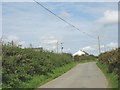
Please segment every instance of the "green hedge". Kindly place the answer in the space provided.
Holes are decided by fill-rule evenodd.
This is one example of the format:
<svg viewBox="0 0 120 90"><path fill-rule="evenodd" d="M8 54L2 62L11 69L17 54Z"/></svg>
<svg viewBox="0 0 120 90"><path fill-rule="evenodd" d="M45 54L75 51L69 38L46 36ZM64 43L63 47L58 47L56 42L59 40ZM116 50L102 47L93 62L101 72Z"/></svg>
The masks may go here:
<svg viewBox="0 0 120 90"><path fill-rule="evenodd" d="M119 83L118 79L118 75L113 72L114 73L109 73L108 70L109 65L98 62L97 63L98 67L102 70L106 77L108 81L108 88L114 88L110 90L115 90L119 87L118 86L118 81ZM115 88L116 88L116 89L115 89Z"/></svg>
<svg viewBox="0 0 120 90"><path fill-rule="evenodd" d="M107 71L109 73L116 73L114 74L118 75L118 81L120 81L120 48L116 48L118 49L114 50L100 54L98 58L98 59L101 64L106 64L108 66ZM119 85L120 88L120 82L118 83Z"/></svg>
<svg viewBox="0 0 120 90"><path fill-rule="evenodd" d="M22 49L15 46L3 45L2 50L2 68L3 66L2 73L2 78L3 88L19 88L22 83L27 82L32 79L33 76L36 75L47 75L49 73L54 73L53 71L54 69L65 65L66 64L70 63L74 60L72 60L72 55L70 54L57 54L55 53L42 50L38 51L40 50L37 51L31 48L28 48Z"/></svg>
<svg viewBox="0 0 120 90"><path fill-rule="evenodd" d="M86 55L82 55L80 56L78 55L74 56L74 61L78 61L89 60L96 60L96 56L92 55L88 55L84 54Z"/></svg>
<svg viewBox="0 0 120 90"><path fill-rule="evenodd" d="M112 73L113 72L117 73L118 75L120 72L119 73L120 65L120 60L119 55L120 51L119 53L120 49L120 48L115 50L114 50L100 54L98 59L99 59L100 62L106 64L108 64L109 65L108 72Z"/></svg>

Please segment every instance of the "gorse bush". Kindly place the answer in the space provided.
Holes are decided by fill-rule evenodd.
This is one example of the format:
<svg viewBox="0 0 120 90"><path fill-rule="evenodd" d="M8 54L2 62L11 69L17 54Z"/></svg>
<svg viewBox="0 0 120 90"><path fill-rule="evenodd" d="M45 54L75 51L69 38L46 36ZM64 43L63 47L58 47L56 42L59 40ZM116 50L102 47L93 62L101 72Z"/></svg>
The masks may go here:
<svg viewBox="0 0 120 90"><path fill-rule="evenodd" d="M114 50L100 54L98 58L100 63L102 64L106 64L108 66L107 71L109 73L115 73L118 77L118 81L120 81L120 48L116 48L118 49ZM119 85L120 87L120 83L118 83Z"/></svg>
<svg viewBox="0 0 120 90"><path fill-rule="evenodd" d="M120 63L119 55L120 51L119 53L120 48L115 50L114 50L100 54L98 59L99 59L100 62L106 64L108 64L109 65L108 72L114 72L118 74L119 73Z"/></svg>
<svg viewBox="0 0 120 90"><path fill-rule="evenodd" d="M84 54L86 55L82 55L80 56L78 55L74 56L74 60L76 61L89 60L96 60L96 56L92 55L88 55Z"/></svg>
<svg viewBox="0 0 120 90"><path fill-rule="evenodd" d="M65 65L66 64L70 63L74 60L72 60L72 55L70 54L57 54L55 53L42 50L36 50L33 48L28 48L22 49L15 46L3 45L2 50L2 68L3 66L2 73L2 78L3 88L16 88L20 87L20 86L23 82L27 82L32 79L33 76L36 75L47 75L49 73L54 73L53 71L54 69Z"/></svg>

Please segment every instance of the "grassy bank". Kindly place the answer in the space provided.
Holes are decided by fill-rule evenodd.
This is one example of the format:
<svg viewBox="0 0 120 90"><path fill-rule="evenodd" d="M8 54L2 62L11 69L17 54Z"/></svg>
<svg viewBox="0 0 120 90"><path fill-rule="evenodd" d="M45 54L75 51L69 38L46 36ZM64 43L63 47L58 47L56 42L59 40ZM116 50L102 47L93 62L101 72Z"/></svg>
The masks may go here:
<svg viewBox="0 0 120 90"><path fill-rule="evenodd" d="M90 59L88 60L81 60L76 62L81 63L93 62L96 62L98 60L94 59Z"/></svg>
<svg viewBox="0 0 120 90"><path fill-rule="evenodd" d="M18 47L14 45L3 45L2 52L3 50L2 57L2 87L5 88L34 88L38 87L51 80L61 75L69 70L73 67L78 63L81 63L91 61L91 60L86 61L86 60L78 62L74 62L71 54L67 53L64 53L60 54L43 50L42 48L27 48L23 49Z"/></svg>
<svg viewBox="0 0 120 90"><path fill-rule="evenodd" d="M48 73L48 75L37 75L33 77L33 79L28 82L22 84L21 86L22 88L26 88L26 90L27 90L28 87L29 89L32 88L39 87L44 84L50 81L63 74L68 71L72 68L77 64L76 62L72 62L72 63L67 64L61 67L57 68L53 70L53 73Z"/></svg>
<svg viewBox="0 0 120 90"><path fill-rule="evenodd" d="M60 76L71 69L72 68L76 66L77 64L82 63L93 62L97 60L82 60L78 62L73 62L65 65L61 67L57 68L52 71L55 73L50 73L47 75L38 75L34 76L32 80L26 83L23 83L21 87L26 88L40 87L42 85Z"/></svg>
<svg viewBox="0 0 120 90"><path fill-rule="evenodd" d="M108 65L107 64L103 64L99 62L97 62L98 67L102 70L108 81L108 88L118 88L118 76L114 73L109 73L108 70Z"/></svg>
<svg viewBox="0 0 120 90"><path fill-rule="evenodd" d="M27 83L36 78L33 77L36 77L40 75L43 79L45 75L46 77L45 78L49 77L49 73L54 73L53 69L54 70L65 66L68 64L71 64L73 62L71 54L65 53L60 54L52 52L46 51L40 48L34 49L36 48L28 48L22 49L16 46L3 45L2 51L3 49L2 64L2 87L5 88L22 88L23 83ZM32 84L34 84L33 82Z"/></svg>

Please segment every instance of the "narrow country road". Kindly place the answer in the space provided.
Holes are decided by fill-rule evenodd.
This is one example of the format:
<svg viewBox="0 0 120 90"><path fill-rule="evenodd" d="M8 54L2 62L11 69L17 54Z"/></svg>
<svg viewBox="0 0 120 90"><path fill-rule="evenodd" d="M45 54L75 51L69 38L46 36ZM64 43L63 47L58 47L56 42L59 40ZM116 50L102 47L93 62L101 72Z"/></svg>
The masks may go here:
<svg viewBox="0 0 120 90"><path fill-rule="evenodd" d="M66 73L59 77L55 79L40 87L38 88L107 88L108 83L104 75L101 70L97 67L96 62L88 62L90 63L86 63L80 64L75 67Z"/></svg>

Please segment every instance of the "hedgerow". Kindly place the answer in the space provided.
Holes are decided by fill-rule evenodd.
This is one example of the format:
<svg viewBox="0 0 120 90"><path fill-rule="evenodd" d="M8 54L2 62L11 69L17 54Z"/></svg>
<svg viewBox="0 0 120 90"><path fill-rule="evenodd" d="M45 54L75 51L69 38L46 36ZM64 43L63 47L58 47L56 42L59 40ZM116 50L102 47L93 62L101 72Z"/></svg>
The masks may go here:
<svg viewBox="0 0 120 90"><path fill-rule="evenodd" d="M33 76L36 75L47 75L49 73L54 73L53 71L54 69L65 65L66 64L70 63L74 60L72 60L72 56L71 54L67 54L63 53L64 54L59 54L42 50L38 50L37 52L34 48L28 48L22 49L18 47L15 46L3 45L2 50L2 82L3 88L19 88L20 86L23 82L27 82L32 79Z"/></svg>
<svg viewBox="0 0 120 90"><path fill-rule="evenodd" d="M82 56L77 55L75 57L74 55L74 60L77 61L90 60L96 60L96 56L92 55L80 55Z"/></svg>
<svg viewBox="0 0 120 90"><path fill-rule="evenodd" d="M109 66L108 71L110 72L114 72L118 74L119 73L120 61L119 56L119 52L118 52L120 49L120 48L115 50L114 50L100 54L98 59L100 59L98 60L102 63L108 64Z"/></svg>
<svg viewBox="0 0 120 90"><path fill-rule="evenodd" d="M108 67L107 72L110 73L115 73L118 77L118 81L120 81L120 48L118 48L114 50L108 52L102 53L99 55L98 59L101 64L106 64ZM119 85L120 87L120 83L118 83Z"/></svg>

